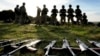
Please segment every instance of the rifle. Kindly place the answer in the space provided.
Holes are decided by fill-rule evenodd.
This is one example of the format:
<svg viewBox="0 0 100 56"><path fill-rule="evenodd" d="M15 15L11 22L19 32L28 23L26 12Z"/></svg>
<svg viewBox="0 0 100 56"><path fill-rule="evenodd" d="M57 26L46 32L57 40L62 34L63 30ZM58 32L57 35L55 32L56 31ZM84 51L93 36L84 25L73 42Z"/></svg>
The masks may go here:
<svg viewBox="0 0 100 56"><path fill-rule="evenodd" d="M63 41L63 46L61 47L65 49L66 47L69 51L71 55L72 56L76 56L76 55L73 51L69 45L67 40L65 38Z"/></svg>
<svg viewBox="0 0 100 56"><path fill-rule="evenodd" d="M88 47L85 43L78 39L75 41L78 43L81 50L82 51L87 51L88 50L97 56L100 56L100 53L97 52L91 48Z"/></svg>
<svg viewBox="0 0 100 56"><path fill-rule="evenodd" d="M100 48L100 43L95 41L92 41L88 40L88 42L99 48Z"/></svg>
<svg viewBox="0 0 100 56"><path fill-rule="evenodd" d="M56 42L56 40L54 40L50 43L48 43L50 44L46 46L45 49L47 49L44 56L51 56L53 55L49 55L49 53L51 49L54 45Z"/></svg>
<svg viewBox="0 0 100 56"><path fill-rule="evenodd" d="M28 43L23 45L10 52L9 52L4 56L10 56L14 53L25 47L27 47L27 49L31 49L29 48L31 47L32 50L32 48L31 46L35 46L35 45L41 41L42 40L37 40L29 42L31 40L27 41L28 42L30 43ZM36 48L33 48L34 51L35 49L36 51Z"/></svg>

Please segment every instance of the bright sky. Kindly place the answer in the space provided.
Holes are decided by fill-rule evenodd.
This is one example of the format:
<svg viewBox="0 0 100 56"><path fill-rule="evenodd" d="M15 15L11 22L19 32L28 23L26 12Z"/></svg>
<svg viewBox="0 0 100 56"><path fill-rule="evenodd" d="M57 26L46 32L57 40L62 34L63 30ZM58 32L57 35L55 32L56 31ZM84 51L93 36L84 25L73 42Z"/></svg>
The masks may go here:
<svg viewBox="0 0 100 56"><path fill-rule="evenodd" d="M37 6L38 6L42 9L43 8L43 4L46 4L46 6L49 10L48 16L49 14L50 16L51 10L53 7L53 5L56 5L58 10L60 10L61 6L64 5L66 6L66 9L68 9L68 5L71 4L73 5L71 6L75 9L76 9L76 5L80 5L80 8L84 14L85 11L88 17L88 20L91 21L99 21L100 23L100 10L99 12L100 8L99 5L100 7L100 0L0 0L0 11L5 10L11 9L14 10L15 6L18 4L21 6L24 1L26 4L26 8L28 15L30 15L34 17L36 16L36 14Z"/></svg>

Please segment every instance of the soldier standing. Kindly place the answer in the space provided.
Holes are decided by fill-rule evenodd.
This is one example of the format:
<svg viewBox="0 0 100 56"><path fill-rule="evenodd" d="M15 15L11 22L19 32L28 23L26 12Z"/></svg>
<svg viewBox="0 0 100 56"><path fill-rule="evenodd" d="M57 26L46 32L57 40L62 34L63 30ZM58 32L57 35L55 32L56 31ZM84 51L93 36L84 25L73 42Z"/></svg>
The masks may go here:
<svg viewBox="0 0 100 56"><path fill-rule="evenodd" d="M37 9L37 15L36 22L40 27L41 21L41 10L38 6Z"/></svg>
<svg viewBox="0 0 100 56"><path fill-rule="evenodd" d="M46 24L47 20L47 16L48 10L46 7L46 5L43 5L43 8L41 16L42 16L42 23Z"/></svg>
<svg viewBox="0 0 100 56"><path fill-rule="evenodd" d="M66 17L65 19L66 15L66 10L64 5L62 5L62 10L61 8L60 13L61 21L60 19L61 23L62 24L66 22Z"/></svg>
<svg viewBox="0 0 100 56"><path fill-rule="evenodd" d="M69 5L69 8L67 12L68 14L68 24L70 24L70 19L73 25L74 22L74 18L73 20L74 14L73 16L74 10L72 9L72 5Z"/></svg>
<svg viewBox="0 0 100 56"><path fill-rule="evenodd" d="M15 10L14 8L15 14L15 22L13 23L19 23L20 12L19 5L16 5Z"/></svg>
<svg viewBox="0 0 100 56"><path fill-rule="evenodd" d="M82 13L81 15L82 12L79 7L79 5L77 5L77 9L75 11L76 16L77 20L77 23L78 25L81 24L82 18Z"/></svg>
<svg viewBox="0 0 100 56"><path fill-rule="evenodd" d="M58 12L57 8L56 10L56 5L54 5L54 7L51 12L52 13L51 16L52 17L51 20L52 24L56 25L57 21L56 17Z"/></svg>
<svg viewBox="0 0 100 56"><path fill-rule="evenodd" d="M20 7L21 19L20 17L20 22L21 24L25 24L27 19L26 20L27 16L26 10L25 6L25 3L22 3L24 4Z"/></svg>
<svg viewBox="0 0 100 56"><path fill-rule="evenodd" d="M83 25L87 25L88 23L87 17L85 12L84 14L83 12L82 19L83 17L82 22Z"/></svg>

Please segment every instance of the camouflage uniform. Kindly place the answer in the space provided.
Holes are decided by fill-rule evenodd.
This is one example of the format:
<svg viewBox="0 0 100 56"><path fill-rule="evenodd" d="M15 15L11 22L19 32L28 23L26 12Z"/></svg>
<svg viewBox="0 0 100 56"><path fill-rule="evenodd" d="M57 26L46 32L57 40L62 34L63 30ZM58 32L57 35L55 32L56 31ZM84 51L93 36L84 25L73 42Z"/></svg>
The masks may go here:
<svg viewBox="0 0 100 56"><path fill-rule="evenodd" d="M52 12L51 17L52 17L51 20L52 24L56 24L57 22L56 15L57 17L58 10L57 10L55 5L54 4L54 9L52 9L51 14Z"/></svg>
<svg viewBox="0 0 100 56"><path fill-rule="evenodd" d="M17 5L14 10L15 10L15 23L19 23L20 13L19 5Z"/></svg>
<svg viewBox="0 0 100 56"><path fill-rule="evenodd" d="M82 18L82 23L83 25L87 25L88 23L87 17L85 13L83 13Z"/></svg>
<svg viewBox="0 0 100 56"><path fill-rule="evenodd" d="M41 14L40 16L41 12L41 10L38 6L37 8L37 15L36 22L39 26L41 23Z"/></svg>
<svg viewBox="0 0 100 56"><path fill-rule="evenodd" d="M60 13L61 21L60 19L61 23L62 24L66 22L66 17L65 19L66 15L66 10L63 4L61 11L60 9Z"/></svg>
<svg viewBox="0 0 100 56"><path fill-rule="evenodd" d="M21 15L20 18L20 22L21 24L25 24L27 19L26 20L27 16L26 9L25 7L25 3L22 4L24 5L20 7L20 11Z"/></svg>
<svg viewBox="0 0 100 56"><path fill-rule="evenodd" d="M77 9L75 11L76 16L77 20L77 24L81 24L82 20L82 13L81 15L82 11L79 9L79 5L77 5Z"/></svg>
<svg viewBox="0 0 100 56"><path fill-rule="evenodd" d="M42 16L42 23L46 24L47 20L47 16L48 10L46 7L46 5L44 5L44 8L43 8L41 16Z"/></svg>
<svg viewBox="0 0 100 56"><path fill-rule="evenodd" d="M70 19L73 25L74 19L73 20L74 14L73 16L74 11L71 7L73 6L69 5L69 8L67 12L68 13L67 18L68 16L68 24L70 23Z"/></svg>

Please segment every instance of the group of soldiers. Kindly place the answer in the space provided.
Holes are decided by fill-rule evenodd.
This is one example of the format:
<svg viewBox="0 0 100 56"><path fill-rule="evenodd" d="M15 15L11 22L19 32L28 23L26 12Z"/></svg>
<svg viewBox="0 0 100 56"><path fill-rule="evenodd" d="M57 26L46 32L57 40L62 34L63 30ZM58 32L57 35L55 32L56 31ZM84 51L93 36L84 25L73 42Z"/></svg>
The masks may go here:
<svg viewBox="0 0 100 56"><path fill-rule="evenodd" d="M82 13L82 12L79 5L77 5L77 7L74 12L74 8L73 10L71 3L69 6L69 8L70 9L66 10L64 5L62 5L62 10L61 8L59 12L58 9L57 9L55 4L53 8L51 11L52 15L51 13L50 22L52 24L56 24L58 22L56 16L57 18L57 14L60 13L60 19L61 17L60 21L60 24L65 24L66 22L66 17L68 17L68 25L71 24L79 24L77 25L82 24L87 24L88 20L87 19L86 13L83 13L83 16ZM43 9L41 10L38 6L37 9L37 20L36 20L40 26L41 23L47 24L45 23L48 23L47 19L48 20L47 12L48 14L48 8L46 8L46 5L43 5ZM76 17L76 21L75 22L74 17ZM74 14L75 12L75 16Z"/></svg>
<svg viewBox="0 0 100 56"><path fill-rule="evenodd" d="M16 5L15 10L14 8L15 14L15 19L14 23L24 24L28 22L29 21L26 10L25 5L25 4L24 2L20 8L19 5Z"/></svg>
<svg viewBox="0 0 100 56"><path fill-rule="evenodd" d="M83 16L82 13L82 12L79 5L77 5L77 7L74 12L74 8L73 10L72 5L70 4L68 9L66 10L64 5L62 5L62 7L59 12L58 9L57 10L56 5L54 5L52 10L51 11L51 16L50 17L47 15L49 11L47 7L46 9L46 5L43 5L43 9L41 11L41 8L37 7L37 13L36 22L38 25L43 24L49 24L47 23L55 25L58 23L57 18L56 19L58 12L60 15L61 20L60 18L60 24L65 24L66 22L66 16L68 19L68 25L71 24L79 24L77 25L82 24L87 24L88 20L87 19L86 13L83 13ZM15 12L15 23L25 24L26 23L29 21L26 10L25 5L25 4L24 2L20 8L19 5L16 5L15 10L14 8ZM76 21L75 22L74 17L76 17ZM74 14L75 12L75 16Z"/></svg>

